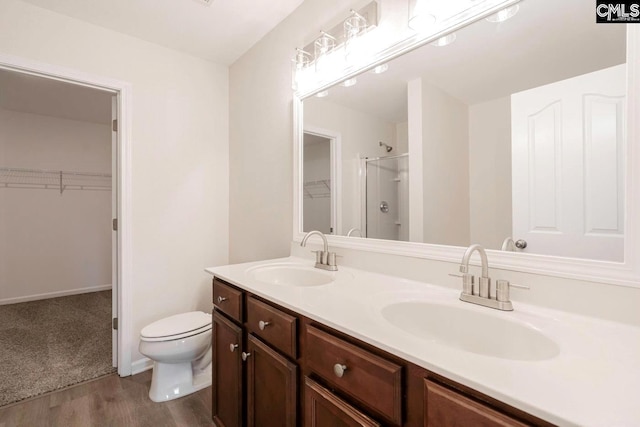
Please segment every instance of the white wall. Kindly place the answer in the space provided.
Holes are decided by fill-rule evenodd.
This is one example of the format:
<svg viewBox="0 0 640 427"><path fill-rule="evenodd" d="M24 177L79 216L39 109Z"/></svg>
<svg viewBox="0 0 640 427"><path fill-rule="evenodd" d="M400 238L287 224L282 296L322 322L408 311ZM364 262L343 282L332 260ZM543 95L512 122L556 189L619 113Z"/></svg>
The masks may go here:
<svg viewBox="0 0 640 427"><path fill-rule="evenodd" d="M423 199L424 241L428 243L463 246L469 245L469 178L468 121L468 109L466 104L460 101L423 79L422 86L422 121L424 198Z"/></svg>
<svg viewBox="0 0 640 427"><path fill-rule="evenodd" d="M395 128L394 149L393 153L397 154L408 153L408 120L403 122L395 124Z"/></svg>
<svg viewBox="0 0 640 427"><path fill-rule="evenodd" d="M171 314L197 309L210 311L212 298L210 277L202 271L205 267L228 263L228 222L229 175L228 164L228 68L204 60L58 14L15 0L3 0L0 4L0 54L12 55L132 83L132 108L133 274L132 304L133 330L133 360L138 359L137 344L140 329L150 322ZM252 140L252 144L268 145L269 136ZM287 155L273 169L286 169ZM273 199L273 204L291 204L285 200ZM268 217L264 221L256 221L256 226L264 227ZM261 122L257 113L251 120ZM277 73L279 78L288 79L284 74ZM256 212L250 212L251 218L256 218ZM292 185L289 178L283 185Z"/></svg>
<svg viewBox="0 0 640 427"><path fill-rule="evenodd" d="M352 228L359 228L364 232L364 224L361 224L361 184L359 170L361 157L376 157L386 155L386 150L379 145L379 141L392 141L395 134L395 125L359 111L347 108L331 102L326 98L312 98L305 100L304 107L305 112L304 125L327 130L340 134L342 143L342 229L344 234Z"/></svg>
<svg viewBox="0 0 640 427"><path fill-rule="evenodd" d="M76 291L80 292L111 285L111 191L66 191L61 195L59 190L0 188L0 303L17 302L45 294L52 297ZM108 125L64 119L0 109L0 167L44 169L101 173L111 174L111 130Z"/></svg>
<svg viewBox="0 0 640 427"><path fill-rule="evenodd" d="M469 148L470 230L470 242L481 244L487 248L500 250L503 239L512 235L511 182L511 105L509 96L498 99L469 106Z"/></svg>
<svg viewBox="0 0 640 427"><path fill-rule="evenodd" d="M326 23L343 14L347 16L354 2L339 0L306 0L290 15L230 67L229 83L230 87L230 222L229 227L232 238L229 246L231 262L238 262L271 258L288 255L292 234L293 212L293 156L291 66L296 47L301 47L314 40ZM349 230L347 224L343 222L343 230ZM258 216L264 221L254 221Z"/></svg>

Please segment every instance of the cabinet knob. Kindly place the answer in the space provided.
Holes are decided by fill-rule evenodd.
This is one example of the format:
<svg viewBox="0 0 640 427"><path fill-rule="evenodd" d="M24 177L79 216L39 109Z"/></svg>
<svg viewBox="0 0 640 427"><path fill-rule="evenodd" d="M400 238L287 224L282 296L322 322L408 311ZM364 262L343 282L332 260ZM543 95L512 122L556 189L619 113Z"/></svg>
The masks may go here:
<svg viewBox="0 0 640 427"><path fill-rule="evenodd" d="M230 344L229 346L230 352L234 352L237 347L238 349L238 344Z"/></svg>
<svg viewBox="0 0 640 427"><path fill-rule="evenodd" d="M266 322L261 320L261 321L258 322L258 325L260 330L264 330L269 324L270 326L270 322Z"/></svg>
<svg viewBox="0 0 640 427"><path fill-rule="evenodd" d="M241 356L242 360L245 361L250 357L251 353L243 352L242 351Z"/></svg>
<svg viewBox="0 0 640 427"><path fill-rule="evenodd" d="M336 364L335 364L333 368L334 373L338 378L342 378L346 370L347 370L347 366L342 364L338 364L340 363Z"/></svg>
<svg viewBox="0 0 640 427"><path fill-rule="evenodd" d="M220 296L217 299L217 300L219 304L227 300L227 298Z"/></svg>

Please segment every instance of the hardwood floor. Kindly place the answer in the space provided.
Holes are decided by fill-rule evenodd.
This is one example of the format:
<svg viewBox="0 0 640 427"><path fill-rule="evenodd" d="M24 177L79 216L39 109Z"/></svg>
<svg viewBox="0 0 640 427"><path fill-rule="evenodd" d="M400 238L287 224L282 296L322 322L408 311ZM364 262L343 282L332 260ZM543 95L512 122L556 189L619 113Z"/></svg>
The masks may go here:
<svg viewBox="0 0 640 427"><path fill-rule="evenodd" d="M147 397L151 378L151 370L134 376L121 378L115 374L16 404L0 408L0 427L38 427L42 426L87 427L99 426L122 427L147 426L151 427L172 426L215 426L211 420L211 387L179 399L162 403L154 403Z"/></svg>

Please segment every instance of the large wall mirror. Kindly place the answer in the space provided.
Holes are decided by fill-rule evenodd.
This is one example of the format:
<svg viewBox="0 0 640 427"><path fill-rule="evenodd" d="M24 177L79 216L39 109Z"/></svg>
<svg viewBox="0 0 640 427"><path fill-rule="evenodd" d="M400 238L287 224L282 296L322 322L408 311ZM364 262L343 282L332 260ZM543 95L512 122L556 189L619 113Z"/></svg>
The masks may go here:
<svg viewBox="0 0 640 427"><path fill-rule="evenodd" d="M625 213L627 93L626 24L595 24L594 3L577 0L527 0L520 2L517 14L504 22L477 21L445 37L393 59L382 73L370 70L302 100L301 134L301 231L320 230L328 234L376 239L458 246L480 243L488 249L622 263L625 259Z"/></svg>

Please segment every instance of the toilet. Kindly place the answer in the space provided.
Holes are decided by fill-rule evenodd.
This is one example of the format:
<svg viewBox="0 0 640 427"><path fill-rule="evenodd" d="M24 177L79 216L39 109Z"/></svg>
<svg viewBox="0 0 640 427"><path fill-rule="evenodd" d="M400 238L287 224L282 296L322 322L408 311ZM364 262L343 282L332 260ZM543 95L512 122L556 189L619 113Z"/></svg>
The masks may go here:
<svg viewBox="0 0 640 427"><path fill-rule="evenodd" d="M143 328L140 334L139 352L154 361L149 397L153 402L162 402L175 399L192 393L211 385L212 380L211 371L211 340L212 318L211 314L196 311L171 316L154 322Z"/></svg>

